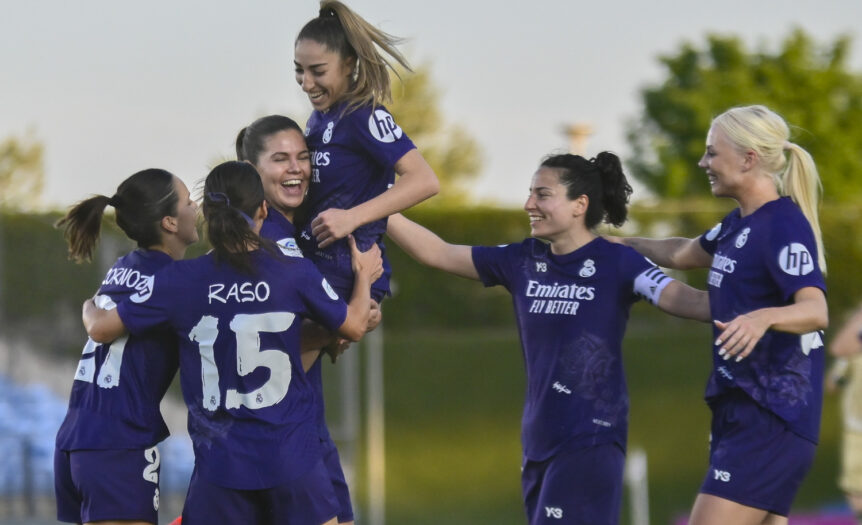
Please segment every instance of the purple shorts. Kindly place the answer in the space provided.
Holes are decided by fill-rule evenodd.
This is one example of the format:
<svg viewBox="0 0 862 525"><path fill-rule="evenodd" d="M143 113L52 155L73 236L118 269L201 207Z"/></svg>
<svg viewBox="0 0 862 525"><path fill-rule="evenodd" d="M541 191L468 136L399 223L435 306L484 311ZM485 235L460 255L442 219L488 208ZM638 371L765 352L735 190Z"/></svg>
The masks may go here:
<svg viewBox="0 0 862 525"><path fill-rule="evenodd" d="M64 522L81 523L111 520L128 520L158 523L160 461L157 446L146 449L118 450L83 450L71 451L55 450L54 463L55 490L57 506L57 519Z"/></svg>
<svg viewBox="0 0 862 525"><path fill-rule="evenodd" d="M288 484L268 489L250 490L227 488L214 484L200 476L197 468L193 471L182 515L182 525L210 525L216 523L249 523L275 525L319 525L335 518L340 509L326 468L320 459L311 470Z"/></svg>
<svg viewBox="0 0 862 525"><path fill-rule="evenodd" d="M349 489L340 461L339 455L336 447L331 438L321 441L321 447L323 451L323 460L327 470L337 499L339 503L339 509L337 517L339 523L354 521L354 514L351 502Z"/></svg>
<svg viewBox="0 0 862 525"><path fill-rule="evenodd" d="M525 460L522 470L522 492L529 524L578 525L618 525L620 513L625 455L621 447L613 442L584 448L564 449L547 460L539 462Z"/></svg>
<svg viewBox="0 0 862 525"><path fill-rule="evenodd" d="M720 497L740 504L765 510L776 515L787 516L794 498L805 476L812 464L816 447L814 443L788 430L785 422L741 392L735 392L711 401L710 406L713 412L709 468L699 492Z"/></svg>

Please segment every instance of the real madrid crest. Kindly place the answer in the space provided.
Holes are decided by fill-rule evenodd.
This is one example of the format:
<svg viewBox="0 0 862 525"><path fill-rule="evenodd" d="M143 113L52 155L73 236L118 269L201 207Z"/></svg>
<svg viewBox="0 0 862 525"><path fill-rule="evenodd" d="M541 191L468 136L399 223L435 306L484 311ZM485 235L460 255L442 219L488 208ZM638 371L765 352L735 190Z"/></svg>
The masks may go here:
<svg viewBox="0 0 862 525"><path fill-rule="evenodd" d="M595 266L595 262L591 259L586 259L583 264L579 272L579 276L583 278L588 278L595 274L596 270Z"/></svg>
<svg viewBox="0 0 862 525"><path fill-rule="evenodd" d="M746 244L750 230L750 227L745 227L742 231L737 237L735 241L735 247L739 249L743 247Z"/></svg>
<svg viewBox="0 0 862 525"><path fill-rule="evenodd" d="M334 122L330 121L327 125L322 137L322 143L327 144L331 141L334 127Z"/></svg>

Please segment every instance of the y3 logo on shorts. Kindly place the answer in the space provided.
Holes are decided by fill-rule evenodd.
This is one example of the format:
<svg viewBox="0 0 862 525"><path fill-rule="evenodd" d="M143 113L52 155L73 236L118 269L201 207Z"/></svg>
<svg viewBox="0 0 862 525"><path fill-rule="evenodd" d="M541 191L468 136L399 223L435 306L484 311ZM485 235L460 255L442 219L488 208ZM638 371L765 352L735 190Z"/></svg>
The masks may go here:
<svg viewBox="0 0 862 525"><path fill-rule="evenodd" d="M551 518L558 519L562 519L563 515L563 510L558 507L545 507L546 517Z"/></svg>
<svg viewBox="0 0 862 525"><path fill-rule="evenodd" d="M714 479L719 480L723 482L729 482L731 478L731 472L715 469L714 470Z"/></svg>

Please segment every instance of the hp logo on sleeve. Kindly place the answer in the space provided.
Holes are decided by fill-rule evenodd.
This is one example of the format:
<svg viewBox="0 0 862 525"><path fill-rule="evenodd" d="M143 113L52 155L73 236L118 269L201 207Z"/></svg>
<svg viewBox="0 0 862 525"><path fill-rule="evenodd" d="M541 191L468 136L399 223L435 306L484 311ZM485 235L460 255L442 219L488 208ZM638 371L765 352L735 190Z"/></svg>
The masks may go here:
<svg viewBox="0 0 862 525"><path fill-rule="evenodd" d="M778 261L781 268L785 273L795 276L803 276L811 273L814 269L814 261L809 251L803 244L797 243L793 243L784 247L779 254Z"/></svg>
<svg viewBox="0 0 862 525"><path fill-rule="evenodd" d="M391 143L401 138L403 131L394 121L393 117L389 113L382 109L377 109L370 115L368 123L369 131L378 141L385 143Z"/></svg>

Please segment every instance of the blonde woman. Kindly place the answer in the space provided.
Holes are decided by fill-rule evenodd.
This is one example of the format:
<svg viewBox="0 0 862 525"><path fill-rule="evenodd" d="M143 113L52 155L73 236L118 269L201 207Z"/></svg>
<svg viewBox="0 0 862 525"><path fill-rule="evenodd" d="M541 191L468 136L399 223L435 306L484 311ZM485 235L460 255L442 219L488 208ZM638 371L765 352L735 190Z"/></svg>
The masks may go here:
<svg viewBox="0 0 862 525"><path fill-rule="evenodd" d="M696 239L619 239L662 266L679 269L710 268L708 280L711 312L714 320L713 369L706 390L706 399L713 413L709 468L691 512L690 525L749 524L786 524L792 501L813 460L820 424L824 356L821 332L828 324L824 276L825 262L817 213L819 178L812 158L802 147L789 141L789 127L778 114L761 105L732 108L714 119L706 139L706 150L698 165L705 170L714 196L734 199L740 205L713 228Z"/></svg>

